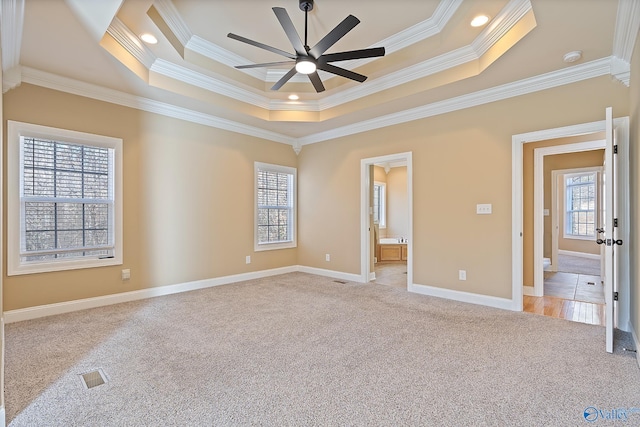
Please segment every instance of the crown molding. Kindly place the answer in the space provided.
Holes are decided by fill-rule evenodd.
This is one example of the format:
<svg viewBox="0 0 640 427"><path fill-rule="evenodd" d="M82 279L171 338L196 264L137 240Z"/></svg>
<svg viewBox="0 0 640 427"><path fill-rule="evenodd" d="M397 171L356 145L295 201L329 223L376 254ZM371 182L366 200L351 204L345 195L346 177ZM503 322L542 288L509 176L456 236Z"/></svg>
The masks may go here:
<svg viewBox="0 0 640 427"><path fill-rule="evenodd" d="M608 57L602 59L487 89L368 120L300 138L295 138L188 109L75 80L22 66L22 81L31 84L162 115L242 134L290 145L299 153L302 146L399 124L460 110L556 87L588 79L610 74L612 59Z"/></svg>
<svg viewBox="0 0 640 427"><path fill-rule="evenodd" d="M2 92L3 94L16 87L20 85L22 81L21 70L21 66L17 66L10 69L2 71Z"/></svg>
<svg viewBox="0 0 640 427"><path fill-rule="evenodd" d="M630 63L614 56L611 59L611 75L616 79L621 82L626 86L629 87L630 83L631 73L631 68Z"/></svg>
<svg viewBox="0 0 640 427"><path fill-rule="evenodd" d="M324 110L336 107L342 104L349 102L410 82L414 80L426 77L473 60L477 59L477 55L470 46L466 46L423 62L414 66L405 68L370 81L368 85L358 85L326 97L319 100L319 110Z"/></svg>
<svg viewBox="0 0 640 427"><path fill-rule="evenodd" d="M637 0L619 0L614 34L613 54L611 68L611 74L628 87L630 85L631 61L637 36L640 30L640 2Z"/></svg>
<svg viewBox="0 0 640 427"><path fill-rule="evenodd" d="M367 85L357 85L328 96L320 100L300 101L294 104L259 96L247 89L231 88L226 82L165 61L156 60L145 46L141 46L137 38L121 21L116 18L110 29L114 38L133 55L154 71L210 91L253 105L271 110L294 111L323 111L418 79L423 78L478 59L531 10L530 0L511 0L494 19L492 25L480 33L473 42L469 45L376 79L370 80ZM185 46L195 52L220 63L231 66L249 62L240 56L219 47L187 31L186 25L170 0L157 0L153 5L162 10L162 16L176 28L182 28L182 38L191 35ZM417 41L419 37L425 38L438 32L449 20L460 5L461 1L450 2L442 0L432 17L422 23L410 28L406 36L414 41L406 40L404 45L400 43L402 31L381 43L392 43L397 48L405 47ZM281 70L266 70L267 80L277 79L281 78ZM253 72L252 76L264 79L264 74L258 70ZM297 75L295 81L306 81L306 77Z"/></svg>
<svg viewBox="0 0 640 427"><path fill-rule="evenodd" d="M0 36L2 55L2 70L4 71L13 69L19 65L24 19L24 0L2 0L0 4Z"/></svg>
<svg viewBox="0 0 640 427"><path fill-rule="evenodd" d="M193 35L186 44L185 48L190 50L207 58L225 65L232 67L239 65L244 65L252 62L241 56L220 47L196 35ZM267 76L268 70L253 68L251 69L242 69L246 74L263 81L267 81Z"/></svg>
<svg viewBox="0 0 640 427"><path fill-rule="evenodd" d="M162 59L157 59L150 68L151 71L208 91L235 99L240 99L244 102L261 108L270 109L270 99L265 96L256 94L244 89L239 88L232 84L181 66Z"/></svg>
<svg viewBox="0 0 640 427"><path fill-rule="evenodd" d="M175 6L171 0L156 0L153 5L169 28L182 44L186 48L230 67L249 63L251 62L193 34ZM441 0L433 14L430 18L374 44L373 46L384 45L387 53L391 53L438 34L443 29L460 6L464 0ZM267 82L276 82L284 75L285 71L279 70L267 70L243 69L242 71L254 77ZM293 82L305 82L304 76L294 76ZM364 59L352 62L361 65L373 59Z"/></svg>
<svg viewBox="0 0 640 427"><path fill-rule="evenodd" d="M190 29L179 13L175 6L171 0L154 0L153 6L164 21L170 30L182 45L186 47L193 35Z"/></svg>
<svg viewBox="0 0 640 427"><path fill-rule="evenodd" d="M96 85L75 80L27 67L22 67L22 82L76 95L161 115L224 130L294 146L296 139L274 132L236 122L193 110L107 88Z"/></svg>
<svg viewBox="0 0 640 427"><path fill-rule="evenodd" d="M373 80L368 85L359 85L324 98L319 101L321 110L332 108L391 88L417 80L478 59L514 26L520 21L524 15L530 11L532 7L529 0L512 0L503 8L490 27L478 35L471 44L430 59L415 65Z"/></svg>
<svg viewBox="0 0 640 427"><path fill-rule="evenodd" d="M511 0L490 23L471 44L478 57L484 55L488 50L505 36L508 32L514 26L528 13L533 9L530 0Z"/></svg>
<svg viewBox="0 0 640 427"><path fill-rule="evenodd" d="M327 131L314 134L299 139L300 145L306 145L346 136L390 126L434 116L531 93L609 74L611 70L611 58L605 58L598 60L506 84L464 95L364 121L353 125L345 126Z"/></svg>
<svg viewBox="0 0 640 427"><path fill-rule="evenodd" d="M619 0L614 34L613 56L630 64L636 39L640 30L640 2L637 0Z"/></svg>
<svg viewBox="0 0 640 427"><path fill-rule="evenodd" d="M269 105L269 110L274 111L294 111L317 112L321 112L317 101L293 101L277 99L275 100L270 100Z"/></svg>
<svg viewBox="0 0 640 427"><path fill-rule="evenodd" d="M413 44L439 34L444 28L463 2L463 0L441 0L436 9L431 17L423 21L397 33L371 46L372 47L383 45L388 55L389 54L405 48ZM372 61L370 59L362 61Z"/></svg>
<svg viewBox="0 0 640 427"><path fill-rule="evenodd" d="M156 60L155 55L147 47L142 44L136 34L131 31L119 18L115 17L112 21L107 30L107 33L127 51L148 69L153 65Z"/></svg>
<svg viewBox="0 0 640 427"><path fill-rule="evenodd" d="M440 33L458 9L464 0L441 0L436 9L431 17L425 20L376 43L368 47L384 46L387 55L405 48L413 44L434 36ZM286 71L272 69L267 71L267 82L277 82L284 75ZM351 68L355 68L366 64L375 60L376 58L364 59L345 61L342 64ZM290 80L296 82L306 82L307 80L305 76L296 75ZM328 74L326 80L337 77L332 74Z"/></svg>

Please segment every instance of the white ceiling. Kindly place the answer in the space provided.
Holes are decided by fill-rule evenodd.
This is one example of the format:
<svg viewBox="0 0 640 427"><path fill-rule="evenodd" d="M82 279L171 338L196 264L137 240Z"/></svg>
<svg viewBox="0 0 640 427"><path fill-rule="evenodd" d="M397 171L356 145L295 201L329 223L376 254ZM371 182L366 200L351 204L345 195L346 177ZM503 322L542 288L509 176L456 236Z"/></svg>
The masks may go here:
<svg viewBox="0 0 640 427"><path fill-rule="evenodd" d="M317 95L305 76L298 75L276 93L269 89L289 68L237 70L234 65L279 61L286 58L226 37L231 32L289 52L294 52L271 7L285 7L302 39L304 35L304 14L298 7L298 0L116 0L18 0L2 3L3 91L22 83L36 84L290 144L294 147L496 100L609 73L628 86L629 61L640 22L640 6L633 0L318 0L309 16L309 43L311 47L350 13L362 21L326 53L380 46L386 47L386 57L334 64L369 76L363 84L325 73L320 74L327 90ZM483 28L472 28L468 22L479 13L490 15L491 21ZM160 42L148 47L136 37L144 32L154 33ZM581 60L570 64L563 62L563 54L577 50L584 52ZM289 93L299 94L300 101L287 101Z"/></svg>

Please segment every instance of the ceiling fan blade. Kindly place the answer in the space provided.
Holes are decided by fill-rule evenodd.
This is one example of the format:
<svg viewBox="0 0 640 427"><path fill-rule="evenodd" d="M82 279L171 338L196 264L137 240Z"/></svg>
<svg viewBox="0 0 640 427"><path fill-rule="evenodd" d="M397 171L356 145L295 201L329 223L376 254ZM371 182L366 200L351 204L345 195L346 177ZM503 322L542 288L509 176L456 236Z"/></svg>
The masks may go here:
<svg viewBox="0 0 640 427"><path fill-rule="evenodd" d="M285 32L288 38L292 44L295 50L298 55L308 55L305 48L288 14L284 8L278 7L272 7L274 12Z"/></svg>
<svg viewBox="0 0 640 427"><path fill-rule="evenodd" d="M343 52L329 54L325 54L318 58L318 62L324 63L341 61L367 58L376 57L380 57L385 55L385 47L379 47L377 48L373 48Z"/></svg>
<svg viewBox="0 0 640 427"><path fill-rule="evenodd" d="M342 68L329 64L318 64L318 69L332 73L346 78L360 82L364 82L367 78L367 76Z"/></svg>
<svg viewBox="0 0 640 427"><path fill-rule="evenodd" d="M361 22L354 15L350 15L346 18L332 30L312 48L310 49L309 54L317 59L328 49L332 46L352 29Z"/></svg>
<svg viewBox="0 0 640 427"><path fill-rule="evenodd" d="M317 72L313 72L315 73L308 74L309 78L315 89L318 93L325 91L325 88Z"/></svg>
<svg viewBox="0 0 640 427"><path fill-rule="evenodd" d="M295 64L295 61L278 61L280 62L262 63L258 64L254 64L235 66L236 69L242 69L255 68L268 67L286 65L290 65Z"/></svg>
<svg viewBox="0 0 640 427"><path fill-rule="evenodd" d="M255 41L246 38L229 32L228 37L242 42L259 48L267 50L294 60L296 59L296 55L287 52Z"/></svg>
<svg viewBox="0 0 640 427"><path fill-rule="evenodd" d="M279 89L293 77L297 72L295 68L296 67L294 67L290 70L280 79L271 87L271 90L275 90L274 91Z"/></svg>

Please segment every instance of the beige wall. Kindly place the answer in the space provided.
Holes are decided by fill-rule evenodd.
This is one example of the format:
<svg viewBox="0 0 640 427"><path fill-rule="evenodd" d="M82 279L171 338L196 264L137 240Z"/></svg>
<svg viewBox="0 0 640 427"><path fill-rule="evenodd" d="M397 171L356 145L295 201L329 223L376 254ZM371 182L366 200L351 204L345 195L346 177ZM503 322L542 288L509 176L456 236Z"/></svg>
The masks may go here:
<svg viewBox="0 0 640 427"><path fill-rule="evenodd" d="M612 105L617 116L628 115L628 89L606 76L598 78L502 101L311 145L304 147L299 157L300 203L300 240L298 255L299 264L351 273L360 274L360 213L359 205L360 183L360 159L404 152L413 152L414 283L507 298L511 298L511 135L532 131L601 120L606 106ZM493 215L475 215L475 208L477 203L493 203ZM458 269L467 269L467 281L458 281ZM324 261L324 252L332 252L332 261L328 265Z"/></svg>
<svg viewBox="0 0 640 427"><path fill-rule="evenodd" d="M545 156L544 161L544 207L551 211L552 203L552 171L557 170L577 169L581 168L603 166L604 156L604 150L592 150L592 151ZM564 179L559 179L558 185L558 196L559 200L558 209L558 223L559 227L558 240L558 248L561 250L594 254L600 254L600 247L596 244L594 239L589 240L573 239L564 238L564 215L561 215L565 208L565 199L564 194L565 188ZM552 211L550 216L544 218L544 257L551 257L552 241L552 215L557 214ZM552 263L556 262L552 258Z"/></svg>
<svg viewBox="0 0 640 427"><path fill-rule="evenodd" d="M391 168L387 176L387 236L398 238L403 237L408 238L408 203L407 180L407 166Z"/></svg>
<svg viewBox="0 0 640 427"><path fill-rule="evenodd" d="M630 261L631 270L630 274L631 322L637 336L640 332L640 262L637 262L640 258L640 172L640 88L640 33L636 39L632 58L630 90L630 178L631 212Z"/></svg>
<svg viewBox="0 0 640 427"><path fill-rule="evenodd" d="M414 218L414 283L507 298L511 297L511 135L602 119L605 106L612 105L617 116L628 115L628 89L605 76L574 84L378 130L305 146L298 158L288 146L24 84L5 94L5 119L15 120L124 138L124 265L64 272L5 277L4 310L14 309L297 264L360 275L360 159L403 152L413 152ZM298 166L298 249L253 253L253 161ZM477 203L493 203L493 215L475 215ZM120 268L131 268L132 279L124 283L120 280ZM458 281L458 268L467 270L467 281ZM252 255L253 264L245 265L245 255ZM325 262L325 253L331 254L331 262ZM234 177L234 185L229 185L229 175Z"/></svg>
<svg viewBox="0 0 640 427"><path fill-rule="evenodd" d="M124 194L124 264L119 266L4 277L4 309L8 310L130 291L297 264L297 250L291 249L253 253L254 184L254 160L297 167L297 157L290 146L259 139L25 84L4 94L4 119L19 121L123 138ZM124 282L119 279L121 268L131 268L131 280ZM252 255L252 264L245 265L245 255Z"/></svg>

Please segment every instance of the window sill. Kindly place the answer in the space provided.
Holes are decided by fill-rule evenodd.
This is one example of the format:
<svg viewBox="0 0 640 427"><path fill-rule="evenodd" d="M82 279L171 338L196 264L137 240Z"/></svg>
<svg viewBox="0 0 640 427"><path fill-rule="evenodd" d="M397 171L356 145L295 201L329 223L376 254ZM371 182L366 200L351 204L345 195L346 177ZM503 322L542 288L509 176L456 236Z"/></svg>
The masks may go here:
<svg viewBox="0 0 640 427"><path fill-rule="evenodd" d="M254 244L254 251L258 252L263 251L296 248L298 244L294 241L290 241L288 242L284 242L264 244Z"/></svg>
<svg viewBox="0 0 640 427"><path fill-rule="evenodd" d="M564 235L563 237L564 239L575 240L591 241L595 241L596 240L596 236L584 236L568 235Z"/></svg>
<svg viewBox="0 0 640 427"><path fill-rule="evenodd" d="M62 271L81 269L101 267L119 265L123 264L121 257L113 257L115 258L95 259L97 258L42 263L26 263L18 265L9 265L7 275L10 276L42 273Z"/></svg>

